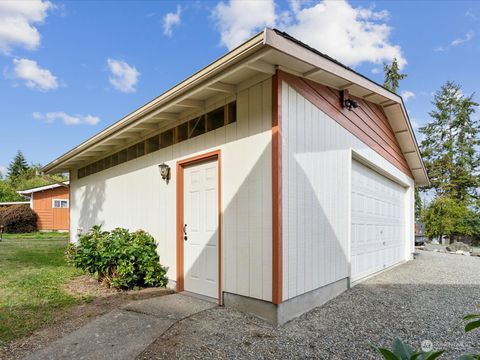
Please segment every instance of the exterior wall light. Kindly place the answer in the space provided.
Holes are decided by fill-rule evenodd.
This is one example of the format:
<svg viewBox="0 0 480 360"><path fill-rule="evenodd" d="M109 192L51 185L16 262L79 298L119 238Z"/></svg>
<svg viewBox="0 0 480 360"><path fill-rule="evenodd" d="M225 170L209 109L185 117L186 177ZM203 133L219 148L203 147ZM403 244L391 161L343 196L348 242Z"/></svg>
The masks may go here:
<svg viewBox="0 0 480 360"><path fill-rule="evenodd" d="M166 181L167 185L170 179L170 168L167 164L163 163L159 165L160 172L162 179Z"/></svg>
<svg viewBox="0 0 480 360"><path fill-rule="evenodd" d="M342 108L346 108L347 110L351 111L359 106L357 102L349 97L349 93L348 90L342 90L341 92L340 90L341 104Z"/></svg>

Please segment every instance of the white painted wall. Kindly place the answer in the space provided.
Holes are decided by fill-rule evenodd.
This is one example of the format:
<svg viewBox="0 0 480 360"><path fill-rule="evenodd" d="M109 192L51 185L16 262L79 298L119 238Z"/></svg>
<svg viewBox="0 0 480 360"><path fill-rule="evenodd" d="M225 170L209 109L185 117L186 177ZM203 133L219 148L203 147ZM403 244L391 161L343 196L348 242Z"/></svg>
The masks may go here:
<svg viewBox="0 0 480 360"><path fill-rule="evenodd" d="M159 244L158 249L161 263L168 267L168 277L174 281L176 276L175 250L176 236L175 232L176 194L176 160L221 148L222 224L222 290L228 292L270 301L272 276L272 245L271 142L271 119L272 99L271 78L237 93L237 122L200 136L81 179L76 179L76 170L72 172L71 187L71 231L72 241L76 240L77 228L88 230L92 225L101 224L108 230L117 227L125 227L131 230L143 229L152 234ZM160 177L158 166L163 161L171 167L172 178L168 186ZM224 101L212 105L211 109L224 105Z"/></svg>
<svg viewBox="0 0 480 360"><path fill-rule="evenodd" d="M409 187L413 187L413 180L403 173L332 119L283 82L282 87L282 185L283 211L283 301L349 276L350 268L350 238L351 174L352 154L365 160L397 181ZM413 244L413 189L408 187L405 197L406 204L405 209L406 229L409 259Z"/></svg>

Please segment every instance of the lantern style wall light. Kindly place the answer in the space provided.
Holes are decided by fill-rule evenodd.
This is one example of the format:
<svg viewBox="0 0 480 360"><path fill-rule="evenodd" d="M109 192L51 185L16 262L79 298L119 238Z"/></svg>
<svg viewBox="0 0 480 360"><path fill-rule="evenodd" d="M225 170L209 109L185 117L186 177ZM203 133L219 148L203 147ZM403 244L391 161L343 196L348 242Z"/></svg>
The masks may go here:
<svg viewBox="0 0 480 360"><path fill-rule="evenodd" d="M344 108L350 111L351 111L359 106L357 102L349 97L349 93L348 90L344 90L340 91L341 104L342 108Z"/></svg>
<svg viewBox="0 0 480 360"><path fill-rule="evenodd" d="M170 179L170 168L167 164L163 163L157 166L159 166L161 176L163 180L165 180L167 185Z"/></svg>

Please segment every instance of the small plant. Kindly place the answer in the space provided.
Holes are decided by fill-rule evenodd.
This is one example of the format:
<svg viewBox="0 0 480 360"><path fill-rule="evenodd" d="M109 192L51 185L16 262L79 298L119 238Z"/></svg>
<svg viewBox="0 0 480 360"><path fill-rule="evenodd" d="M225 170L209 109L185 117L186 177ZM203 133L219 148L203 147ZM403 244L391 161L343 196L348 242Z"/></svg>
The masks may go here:
<svg viewBox="0 0 480 360"><path fill-rule="evenodd" d="M402 342L400 339L396 338L393 342L392 346L392 350L386 349L387 348L374 347L380 354L384 360L432 360L436 359L441 356L444 352L443 350L439 351L431 351L427 352L421 351L416 351L414 348L407 344Z"/></svg>
<svg viewBox="0 0 480 360"><path fill-rule="evenodd" d="M474 314L468 314L462 319L470 321L465 325L465 332L467 332L471 331L480 327L480 314L478 313ZM479 307L480 307L480 306L476 306Z"/></svg>
<svg viewBox="0 0 480 360"><path fill-rule="evenodd" d="M99 281L110 287L128 289L136 287L164 287L167 283L165 268L160 264L159 257L156 250L157 246L153 237L146 232L141 230L131 233L127 229L117 228L110 232L101 230L101 226L95 226L85 235L81 236L77 244L70 244L66 251L66 259L76 267L95 275Z"/></svg>

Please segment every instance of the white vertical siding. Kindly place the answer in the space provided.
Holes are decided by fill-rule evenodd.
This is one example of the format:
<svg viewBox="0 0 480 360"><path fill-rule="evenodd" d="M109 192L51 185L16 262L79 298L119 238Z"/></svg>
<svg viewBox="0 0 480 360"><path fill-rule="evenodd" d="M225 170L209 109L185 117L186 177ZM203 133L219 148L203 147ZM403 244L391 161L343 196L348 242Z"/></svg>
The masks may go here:
<svg viewBox="0 0 480 360"><path fill-rule="evenodd" d="M176 186L176 160L221 148L222 226L222 290L233 293L270 301L272 292L272 228L271 127L272 91L270 78L238 93L237 98L237 122L200 136L78 180L74 170L71 183L71 236L74 241L78 227L86 230L95 224L103 224L105 229L124 227L134 230L143 229L152 234L159 243L158 250L162 264L168 267L168 278L176 280L176 236L175 232ZM172 178L168 186L160 177L158 166L163 161L171 167ZM218 102L213 108L224 104Z"/></svg>
<svg viewBox="0 0 480 360"><path fill-rule="evenodd" d="M283 210L283 301L349 276L350 200L351 184L350 175L352 152L356 153L395 178L409 186L413 186L413 180L407 176L299 94L283 81L282 86L282 188ZM407 209L411 208L413 200L410 187L406 195ZM404 216L411 220L411 210ZM406 229L410 234L412 229Z"/></svg>

